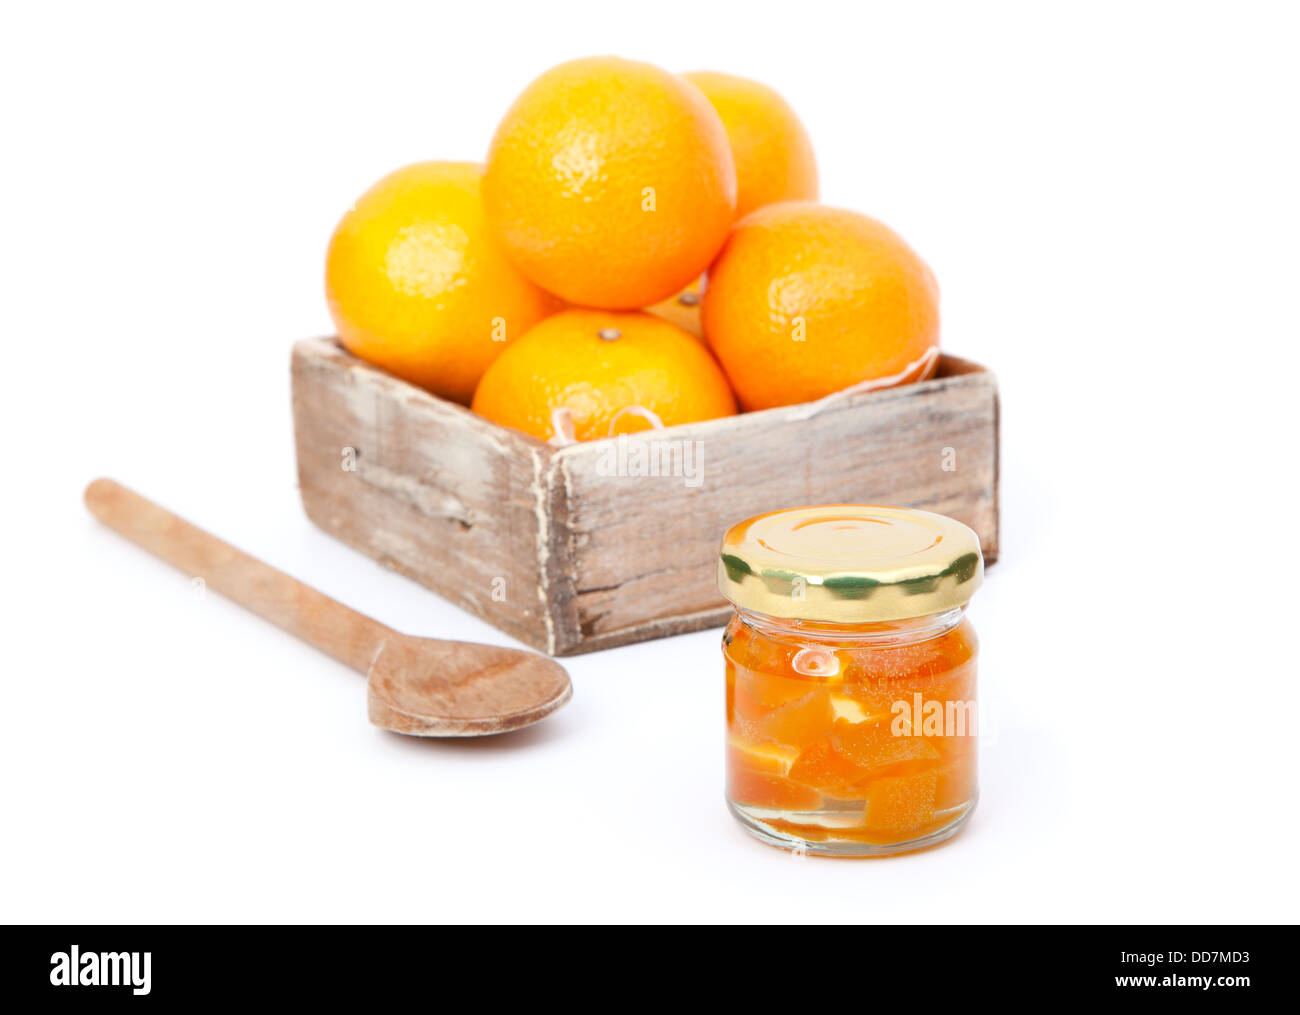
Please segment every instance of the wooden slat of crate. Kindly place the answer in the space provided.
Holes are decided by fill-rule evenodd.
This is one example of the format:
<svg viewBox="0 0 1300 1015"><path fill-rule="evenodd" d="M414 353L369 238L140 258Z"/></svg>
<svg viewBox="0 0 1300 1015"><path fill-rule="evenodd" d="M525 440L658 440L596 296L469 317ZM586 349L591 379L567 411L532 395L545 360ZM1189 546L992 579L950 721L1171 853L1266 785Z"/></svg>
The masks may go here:
<svg viewBox="0 0 1300 1015"><path fill-rule="evenodd" d="M717 545L726 526L753 514L782 507L833 502L897 503L951 514L978 531L989 563L997 556L997 397L994 376L973 363L945 355L934 379L907 387L836 399L814 412L800 405L629 437L626 441L697 441L702 465L701 485L691 488L681 478L610 475L612 441L592 442L556 448L486 421L359 362L329 340L312 340L294 348L294 407L302 496L309 517L327 531L455 601L521 640L554 654L569 654L715 625L728 615L714 584ZM344 447L355 449L355 472L342 469Z"/></svg>
<svg viewBox="0 0 1300 1015"><path fill-rule="evenodd" d="M297 344L293 359L293 397L299 481L305 512L321 528L394 569L427 585L521 640L536 644L548 614L535 591L539 585L537 476L549 458L544 447L361 363L327 339ZM505 599L493 600L494 579L504 579ZM345 449L352 449L354 469L345 469Z"/></svg>

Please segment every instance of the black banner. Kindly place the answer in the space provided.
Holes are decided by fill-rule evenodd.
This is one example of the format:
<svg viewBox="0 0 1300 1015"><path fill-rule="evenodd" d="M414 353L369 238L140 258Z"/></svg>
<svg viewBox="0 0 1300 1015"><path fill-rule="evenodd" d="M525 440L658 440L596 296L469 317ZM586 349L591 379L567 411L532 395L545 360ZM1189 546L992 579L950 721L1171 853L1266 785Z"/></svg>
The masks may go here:
<svg viewBox="0 0 1300 1015"><path fill-rule="evenodd" d="M403 1001L438 1007L452 1004L450 991L485 990L483 1004L514 994L542 999L578 995L598 1004L613 979L620 984L610 1006L636 1001L680 1006L698 981L728 984L741 993L766 999L792 991L808 1007L873 1004L885 999L929 1006L967 999L1121 998L1237 1003L1261 988L1284 991L1292 980L1283 967L1291 927L858 926L674 928L669 936L653 929L603 930L598 934L539 928L189 926L71 927L7 927L0 966L0 997L51 1003L146 1005L194 1001Z"/></svg>

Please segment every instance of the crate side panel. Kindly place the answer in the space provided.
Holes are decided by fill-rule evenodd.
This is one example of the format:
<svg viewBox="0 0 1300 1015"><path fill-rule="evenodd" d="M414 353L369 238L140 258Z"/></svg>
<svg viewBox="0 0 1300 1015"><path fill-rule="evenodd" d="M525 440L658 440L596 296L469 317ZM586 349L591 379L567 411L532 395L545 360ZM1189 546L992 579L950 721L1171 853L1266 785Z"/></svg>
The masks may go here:
<svg viewBox="0 0 1300 1015"><path fill-rule="evenodd" d="M853 397L809 416L807 406L672 429L673 440L698 440L699 486L688 486L685 476L636 476L630 438L620 461L617 441L570 448L559 454L569 490L569 519L577 584L572 594L581 639L611 644L706 626L726 616L715 582L716 554L722 533L733 523L760 512L801 505L840 502L894 503L956 516L978 532L990 562L997 554L995 381L989 373L974 372L895 390Z"/></svg>
<svg viewBox="0 0 1300 1015"><path fill-rule="evenodd" d="M537 480L550 450L485 423L472 415L361 363L327 340L298 343L293 358L293 402L300 489L306 513L315 524L391 568L410 577L525 642L546 649L550 620L540 589Z"/></svg>

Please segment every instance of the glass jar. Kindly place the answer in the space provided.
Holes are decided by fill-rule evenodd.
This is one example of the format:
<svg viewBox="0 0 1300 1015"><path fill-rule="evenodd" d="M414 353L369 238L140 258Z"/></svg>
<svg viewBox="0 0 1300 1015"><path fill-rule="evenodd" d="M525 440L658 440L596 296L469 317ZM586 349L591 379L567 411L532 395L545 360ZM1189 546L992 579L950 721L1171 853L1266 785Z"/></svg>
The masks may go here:
<svg viewBox="0 0 1300 1015"><path fill-rule="evenodd" d="M774 511L735 525L724 537L719 566L719 588L737 610L722 639L726 666L727 798L732 813L749 832L768 844L810 853L849 856L885 855L932 845L953 835L971 814L977 799L976 637L964 611L984 572L978 537L962 523L934 513L881 506L834 505Z"/></svg>

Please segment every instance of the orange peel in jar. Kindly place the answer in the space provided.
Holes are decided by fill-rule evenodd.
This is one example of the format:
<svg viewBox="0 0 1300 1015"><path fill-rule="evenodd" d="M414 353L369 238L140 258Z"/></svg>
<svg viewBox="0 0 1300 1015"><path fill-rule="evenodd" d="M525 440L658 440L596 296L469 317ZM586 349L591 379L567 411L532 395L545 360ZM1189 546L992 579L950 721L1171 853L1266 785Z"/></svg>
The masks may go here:
<svg viewBox="0 0 1300 1015"><path fill-rule="evenodd" d="M728 792L733 802L768 809L786 811L813 811L821 806L821 796L816 790L782 778L757 772L741 767L730 767L728 775Z"/></svg>
<svg viewBox="0 0 1300 1015"><path fill-rule="evenodd" d="M753 723L749 732L753 738L763 741L770 741L797 748L804 747L822 738L832 729L835 719L829 692L822 690L813 690L801 697L772 709L764 716Z"/></svg>
<svg viewBox="0 0 1300 1015"><path fill-rule="evenodd" d="M932 770L905 775L881 778L873 781L868 789L863 827L866 831L904 837L914 832L935 818L935 801L938 782L938 772Z"/></svg>

